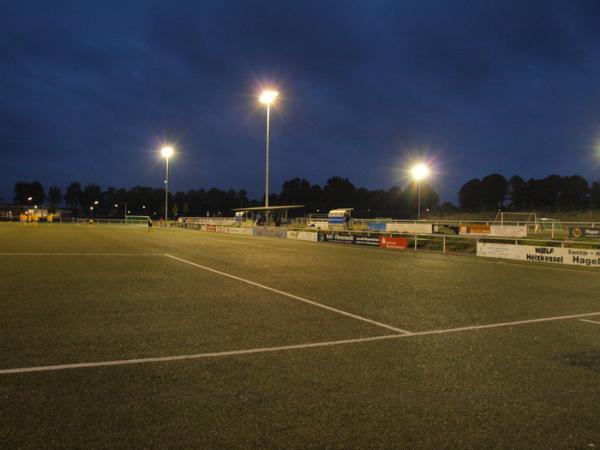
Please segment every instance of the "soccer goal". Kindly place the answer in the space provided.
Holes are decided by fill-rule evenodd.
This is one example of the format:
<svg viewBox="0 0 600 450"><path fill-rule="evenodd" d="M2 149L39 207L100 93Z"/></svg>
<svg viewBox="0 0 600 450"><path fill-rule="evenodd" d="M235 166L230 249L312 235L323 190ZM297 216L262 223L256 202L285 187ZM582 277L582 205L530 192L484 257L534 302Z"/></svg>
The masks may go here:
<svg viewBox="0 0 600 450"><path fill-rule="evenodd" d="M498 212L494 220L494 224L507 225L522 225L537 224L537 217L536 213L530 212Z"/></svg>
<svg viewBox="0 0 600 450"><path fill-rule="evenodd" d="M125 223L130 224L147 224L149 220L151 220L149 216L137 215L127 215L125 218Z"/></svg>

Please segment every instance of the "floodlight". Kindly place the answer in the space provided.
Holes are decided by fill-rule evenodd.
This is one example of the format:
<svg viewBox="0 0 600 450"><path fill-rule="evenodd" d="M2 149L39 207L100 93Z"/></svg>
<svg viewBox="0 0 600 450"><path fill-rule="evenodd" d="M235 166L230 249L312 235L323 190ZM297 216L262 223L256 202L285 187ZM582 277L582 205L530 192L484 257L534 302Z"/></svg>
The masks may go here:
<svg viewBox="0 0 600 450"><path fill-rule="evenodd" d="M416 165L411 169L411 174L413 179L417 181L421 181L429 176L430 172L429 168L424 164L421 163Z"/></svg>
<svg viewBox="0 0 600 450"><path fill-rule="evenodd" d="M161 153L162 157L167 158L167 159L171 157L172 156L174 152L173 148L169 146L166 146L161 149Z"/></svg>
<svg viewBox="0 0 600 450"><path fill-rule="evenodd" d="M259 101L264 104L269 105L274 101L279 94L277 91L267 89L262 92L259 98Z"/></svg>

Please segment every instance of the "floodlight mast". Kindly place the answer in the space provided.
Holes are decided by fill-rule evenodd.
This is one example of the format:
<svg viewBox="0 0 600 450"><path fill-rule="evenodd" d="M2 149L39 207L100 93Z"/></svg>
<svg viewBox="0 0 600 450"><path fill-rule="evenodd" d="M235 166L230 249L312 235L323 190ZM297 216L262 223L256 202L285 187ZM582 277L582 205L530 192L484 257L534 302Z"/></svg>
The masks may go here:
<svg viewBox="0 0 600 450"><path fill-rule="evenodd" d="M269 156L270 134L270 106L275 100L279 94L277 91L268 89L263 91L259 97L259 101L267 106L266 117L266 137L265 180L265 207L268 208L269 206ZM268 211L266 213L268 216Z"/></svg>
<svg viewBox="0 0 600 450"><path fill-rule="evenodd" d="M164 179L165 187L165 216L164 218L166 222L168 219L168 176L169 158L173 155L174 151L172 147L166 146L161 149L161 154L164 159L165 157L166 164L165 181Z"/></svg>
<svg viewBox="0 0 600 450"><path fill-rule="evenodd" d="M418 215L417 220L420 220L421 216L421 181L429 176L430 170L426 164L420 163L411 168L411 173L413 180L417 181L418 193Z"/></svg>

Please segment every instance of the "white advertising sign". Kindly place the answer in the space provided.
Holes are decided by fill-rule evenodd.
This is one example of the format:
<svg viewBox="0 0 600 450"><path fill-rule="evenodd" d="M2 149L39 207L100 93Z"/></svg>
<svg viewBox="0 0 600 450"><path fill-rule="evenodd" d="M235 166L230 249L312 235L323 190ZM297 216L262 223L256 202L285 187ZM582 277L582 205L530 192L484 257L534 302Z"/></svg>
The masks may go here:
<svg viewBox="0 0 600 450"><path fill-rule="evenodd" d="M237 234L252 235L253 233L252 228L246 227L227 227L227 232L231 234Z"/></svg>
<svg viewBox="0 0 600 450"><path fill-rule="evenodd" d="M287 238L290 239L295 239L299 240L312 241L316 242L318 239L318 233L314 232L298 231L287 231Z"/></svg>
<svg viewBox="0 0 600 450"><path fill-rule="evenodd" d="M485 257L510 259L537 262L542 262L556 264L561 264L600 267L600 249L585 249L569 248L534 246L487 243L477 243L477 255Z"/></svg>
<svg viewBox="0 0 600 450"><path fill-rule="evenodd" d="M527 237L527 225L490 225L490 235L497 237L513 237L518 238Z"/></svg>
<svg viewBox="0 0 600 450"><path fill-rule="evenodd" d="M425 224L403 223L386 223L386 231L389 232L403 233L418 234L432 234L432 224Z"/></svg>

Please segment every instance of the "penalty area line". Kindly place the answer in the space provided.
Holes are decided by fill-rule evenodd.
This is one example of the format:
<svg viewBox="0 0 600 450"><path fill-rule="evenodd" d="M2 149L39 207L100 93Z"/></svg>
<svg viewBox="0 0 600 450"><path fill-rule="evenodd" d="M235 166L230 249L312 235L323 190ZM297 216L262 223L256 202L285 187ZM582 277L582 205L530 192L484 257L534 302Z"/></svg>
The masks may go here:
<svg viewBox="0 0 600 450"><path fill-rule="evenodd" d="M383 323L358 315L319 303L293 294L274 288L240 277L224 272L205 266L168 254L164 254L164 256L183 263L232 279L272 292L285 296L289 298L339 314L364 322L406 335L413 334L409 331Z"/></svg>
<svg viewBox="0 0 600 450"><path fill-rule="evenodd" d="M593 324L600 325L600 321L597 321L585 319L578 319L582 322L592 323Z"/></svg>
<svg viewBox="0 0 600 450"><path fill-rule="evenodd" d="M332 341L292 345L239 350L219 352L203 353L184 355L132 359L95 362L66 364L46 366L30 367L7 369L0 369L0 375L5 374L11 374L37 372L54 371L71 369L116 366L148 363L167 362L230 356L246 355L250 354L265 353L309 348L335 346L339 345L372 341L396 338L404 335L393 334L389 335Z"/></svg>
<svg viewBox="0 0 600 450"><path fill-rule="evenodd" d="M66 370L71 369L90 368L151 363L169 362L187 360L256 354L302 349L337 346L358 343L409 338L420 336L436 335L513 326L554 321L574 319L600 315L600 311L598 312L560 316L491 324L465 327L417 332L406 334L397 334L360 338L282 346L269 347L250 349L171 356L106 361L42 366L5 369L0 369L0 375Z"/></svg>

